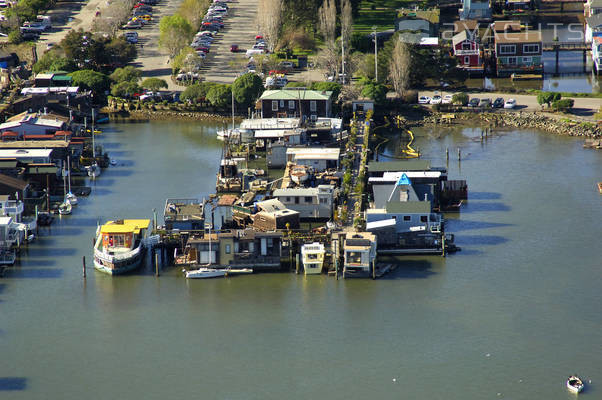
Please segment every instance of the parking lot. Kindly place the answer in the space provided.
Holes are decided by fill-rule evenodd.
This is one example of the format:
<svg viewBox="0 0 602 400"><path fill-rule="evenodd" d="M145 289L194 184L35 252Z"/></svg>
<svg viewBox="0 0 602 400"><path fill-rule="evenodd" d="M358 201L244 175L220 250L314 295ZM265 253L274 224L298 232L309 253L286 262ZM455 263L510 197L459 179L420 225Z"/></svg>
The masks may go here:
<svg viewBox="0 0 602 400"><path fill-rule="evenodd" d="M246 50L251 48L255 42L255 37L258 32L257 21L257 0L238 0L229 3L228 17L224 19L224 28L220 31L212 45L209 53L204 63L201 73L203 80L224 83L232 83L236 78L238 74L242 72L244 65L231 65L231 61L235 60L238 56L246 60L244 56ZM234 53L230 52L230 45L236 44L240 47L240 52Z"/></svg>

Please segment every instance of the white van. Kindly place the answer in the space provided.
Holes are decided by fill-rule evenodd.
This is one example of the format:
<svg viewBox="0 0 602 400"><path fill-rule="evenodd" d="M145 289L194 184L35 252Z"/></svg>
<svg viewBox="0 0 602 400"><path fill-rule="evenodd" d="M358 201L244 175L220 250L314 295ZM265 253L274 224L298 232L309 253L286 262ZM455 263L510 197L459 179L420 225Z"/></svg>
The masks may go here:
<svg viewBox="0 0 602 400"><path fill-rule="evenodd" d="M262 49L248 49L246 52L246 57L249 58L253 56L254 55L259 54L263 54L266 52Z"/></svg>

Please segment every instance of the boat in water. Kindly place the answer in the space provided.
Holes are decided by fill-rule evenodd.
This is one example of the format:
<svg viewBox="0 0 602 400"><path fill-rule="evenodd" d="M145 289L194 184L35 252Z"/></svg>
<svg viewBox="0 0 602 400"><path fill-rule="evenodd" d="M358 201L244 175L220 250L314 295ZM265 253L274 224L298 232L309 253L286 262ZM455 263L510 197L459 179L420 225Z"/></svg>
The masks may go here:
<svg viewBox="0 0 602 400"><path fill-rule="evenodd" d="M301 249L301 253L302 261L303 266L305 275L320 274L323 268L325 251L323 243L314 242L310 244L304 244Z"/></svg>
<svg viewBox="0 0 602 400"><path fill-rule="evenodd" d="M292 181L298 185L302 185L308 179L310 174L310 168L304 165L296 165L291 167L291 169L290 176Z"/></svg>
<svg viewBox="0 0 602 400"><path fill-rule="evenodd" d="M150 229L150 219L126 219L122 220L110 221L101 226L97 230L97 235L94 250L94 267L99 271L113 275L122 274L139 268L142 262L145 244L144 243Z"/></svg>
<svg viewBox="0 0 602 400"><path fill-rule="evenodd" d="M115 166L117 165L117 161L115 159L111 159L110 161L110 165Z"/></svg>
<svg viewBox="0 0 602 400"><path fill-rule="evenodd" d="M576 393L580 393L583 389L584 385L581 379L576 375L571 375L567 380L566 384L568 389L572 392Z"/></svg>
<svg viewBox="0 0 602 400"><path fill-rule="evenodd" d="M598 189L600 194L602 194L602 182L598 182Z"/></svg>
<svg viewBox="0 0 602 400"><path fill-rule="evenodd" d="M59 205L58 209L58 213L61 215L68 215L72 213L72 206L69 200L65 197L65 200Z"/></svg>
<svg viewBox="0 0 602 400"><path fill-rule="evenodd" d="M92 165L85 167L87 172L88 176L93 178L98 177L101 173L101 169L99 165L95 162Z"/></svg>
<svg viewBox="0 0 602 400"><path fill-rule="evenodd" d="M211 278L222 277L226 276L227 272L225 269L218 269L203 267L193 270L188 271L184 270L186 279L204 279Z"/></svg>

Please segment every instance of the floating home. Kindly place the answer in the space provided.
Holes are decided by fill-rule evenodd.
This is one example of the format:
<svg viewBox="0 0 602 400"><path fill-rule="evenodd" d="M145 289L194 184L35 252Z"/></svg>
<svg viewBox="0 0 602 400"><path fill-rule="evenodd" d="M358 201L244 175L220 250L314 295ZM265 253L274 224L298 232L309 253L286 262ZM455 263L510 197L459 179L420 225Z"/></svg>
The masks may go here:
<svg viewBox="0 0 602 400"><path fill-rule="evenodd" d="M282 244L283 240L281 232L258 232L252 229L246 229L215 233L208 233L198 237L191 237L187 243L189 257L198 265L210 265L216 268L239 267L258 269L279 269L281 265L281 260L284 256Z"/></svg>
<svg viewBox="0 0 602 400"><path fill-rule="evenodd" d="M367 232L347 232L344 237L343 252L343 277L366 277L371 276L375 267L377 252L377 238L373 233Z"/></svg>
<svg viewBox="0 0 602 400"><path fill-rule="evenodd" d="M165 228L168 230L176 229L182 231L191 231L204 229L204 205L196 199L175 199L171 198L166 200L164 215Z"/></svg>
<svg viewBox="0 0 602 400"><path fill-rule="evenodd" d="M284 206L300 213L300 219L328 220L332 217L336 197L338 192L333 185L319 185L318 187L312 188L292 188L276 189L271 194L280 201Z"/></svg>

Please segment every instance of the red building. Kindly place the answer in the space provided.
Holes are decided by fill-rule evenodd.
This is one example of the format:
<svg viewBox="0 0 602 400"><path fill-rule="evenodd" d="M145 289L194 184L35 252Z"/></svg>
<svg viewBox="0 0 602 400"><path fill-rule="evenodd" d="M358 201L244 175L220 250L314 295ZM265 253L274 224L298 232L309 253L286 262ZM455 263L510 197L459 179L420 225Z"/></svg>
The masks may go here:
<svg viewBox="0 0 602 400"><path fill-rule="evenodd" d="M464 30L452 37L454 55L457 60L457 67L466 71L471 75L479 75L483 73L484 69L484 65L480 47L479 39L474 31Z"/></svg>

